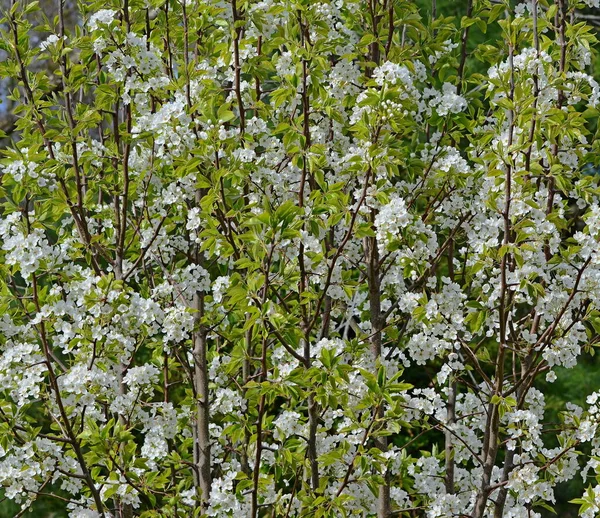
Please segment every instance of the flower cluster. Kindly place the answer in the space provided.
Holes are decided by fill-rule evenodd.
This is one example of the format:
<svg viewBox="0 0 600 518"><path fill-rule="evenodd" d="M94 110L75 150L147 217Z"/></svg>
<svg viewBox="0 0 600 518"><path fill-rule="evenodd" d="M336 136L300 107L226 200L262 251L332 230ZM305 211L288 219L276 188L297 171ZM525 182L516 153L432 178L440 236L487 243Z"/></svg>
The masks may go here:
<svg viewBox="0 0 600 518"><path fill-rule="evenodd" d="M73 33L60 17L57 32L34 44L27 39L33 5L9 11L2 46L8 54L0 74L17 76L12 97L19 102L12 149L2 150L0 228L0 483L3 495L22 508L38 511L37 494L56 495L70 517L149 516L346 516L387 518L411 513L433 518L456 516L528 518L563 503L557 486L580 476L592 482L578 501L582 517L598 514L600 489L600 396L594 391L583 407L568 402L557 417L543 382L559 382L600 340L600 185L590 171L598 160L593 134L600 87L588 70L595 37L577 17L576 3L499 5L474 2L466 17L437 16L430 26L415 1L368 6L360 1L169 1L161 6L116 5L95 12L84 0L81 23ZM489 27L498 43L477 45L470 38ZM32 71L44 63L57 77Z"/></svg>

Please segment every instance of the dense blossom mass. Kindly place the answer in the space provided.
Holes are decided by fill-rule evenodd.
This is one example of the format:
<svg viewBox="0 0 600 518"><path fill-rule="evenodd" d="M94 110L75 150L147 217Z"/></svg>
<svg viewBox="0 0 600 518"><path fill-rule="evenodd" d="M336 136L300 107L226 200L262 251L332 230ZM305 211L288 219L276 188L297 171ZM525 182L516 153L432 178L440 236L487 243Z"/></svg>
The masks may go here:
<svg viewBox="0 0 600 518"><path fill-rule="evenodd" d="M520 3L468 0L462 20L396 0L275 1L167 0L80 3L79 22L69 28L60 2L57 20L40 22L37 3L19 0L2 19L0 76L15 79L16 127L0 161L2 207L0 213L0 494L26 510L42 495L55 495L71 518L154 517L540 517L556 504L557 484L583 477L587 490L571 504L585 518L600 516L600 393L589 393L584 407L566 402L558 423L550 423L541 382L551 383L600 343L600 191L596 177L586 173L600 162L595 132L600 105L600 86L589 72L595 36L578 15L598 1L532 0ZM472 45L472 34L487 34L486 43ZM36 44L31 35L35 28L45 34Z"/></svg>

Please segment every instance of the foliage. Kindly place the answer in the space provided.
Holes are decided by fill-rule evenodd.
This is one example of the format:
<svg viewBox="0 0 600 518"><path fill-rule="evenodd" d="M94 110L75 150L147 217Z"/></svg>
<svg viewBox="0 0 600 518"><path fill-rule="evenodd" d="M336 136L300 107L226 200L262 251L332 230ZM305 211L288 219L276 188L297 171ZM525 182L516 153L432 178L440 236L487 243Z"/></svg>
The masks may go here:
<svg viewBox="0 0 600 518"><path fill-rule="evenodd" d="M465 16L453 18L440 10L430 16L413 2L269 0L243 2L136 0L78 3L81 22L68 31L62 2L55 19L33 24L38 3L22 0L5 11L0 47L9 57L0 64L0 76L19 81L11 96L17 120L11 146L1 158L0 275L0 480L6 497L25 510L51 495L70 517L308 516L532 517L553 510L556 485L583 479L586 484L571 506L587 518L600 513L600 447L598 391L558 408L540 390L593 353L600 340L600 189L587 168L600 164L595 136L600 87L588 72L596 39L590 27L578 18L582 2L534 0L517 5L479 0L466 4ZM33 30L50 34L39 46L32 43Z"/></svg>

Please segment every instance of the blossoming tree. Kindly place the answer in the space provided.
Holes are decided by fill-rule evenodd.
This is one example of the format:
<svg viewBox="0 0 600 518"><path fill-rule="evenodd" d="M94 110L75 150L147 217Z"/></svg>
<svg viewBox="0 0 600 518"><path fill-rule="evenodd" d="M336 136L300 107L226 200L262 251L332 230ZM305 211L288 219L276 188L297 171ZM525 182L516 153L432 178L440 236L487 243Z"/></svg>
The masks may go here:
<svg viewBox="0 0 600 518"><path fill-rule="evenodd" d="M40 495L56 496L71 517L452 517L536 518L554 505L556 484L583 475L588 489L573 505L585 518L600 514L600 411L599 394L590 393L585 408L566 402L560 423L547 424L539 379L555 380L555 367L572 367L600 342L600 188L586 167L600 163L596 132L600 86L587 72L595 36L577 14L586 4L572 0L533 0L517 5L507 1L469 0L462 20L397 0L229 0L79 1L80 24L67 32L61 0L56 18L39 27L29 23L37 2L15 0L4 15L0 46L10 57L0 64L0 76L15 78L16 132L1 161L0 478L3 495L28 510ZM40 46L29 44L33 29L50 34ZM473 34L488 33L486 44L473 44ZM52 63L52 78L39 63Z"/></svg>

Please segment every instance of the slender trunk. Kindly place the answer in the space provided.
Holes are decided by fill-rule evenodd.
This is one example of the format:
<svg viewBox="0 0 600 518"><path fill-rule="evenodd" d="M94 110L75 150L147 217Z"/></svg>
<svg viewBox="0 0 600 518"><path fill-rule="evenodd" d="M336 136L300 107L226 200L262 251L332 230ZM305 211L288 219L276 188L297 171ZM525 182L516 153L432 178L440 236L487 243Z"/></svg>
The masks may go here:
<svg viewBox="0 0 600 518"><path fill-rule="evenodd" d="M311 392L308 399L309 429L308 454L311 472L311 486L314 491L318 490L320 482L319 467L317 457L317 443L316 438L319 413L318 406L312 393Z"/></svg>
<svg viewBox="0 0 600 518"><path fill-rule="evenodd" d="M195 330L193 336L194 376L194 381L196 397L196 423L195 421L197 443L194 452L194 462L196 466L196 486L200 493L201 508L205 510L208 506L208 500L210 496L211 484L210 451L208 385L206 330L202 327L200 322L203 310L203 295L198 292L194 295L193 306L195 313Z"/></svg>
<svg viewBox="0 0 600 518"><path fill-rule="evenodd" d="M384 321L381 309L381 293L380 288L381 281L379 267L379 253L376 238L366 238L365 243L368 262L367 273L370 312L372 325L370 343L371 352L375 361L381 357L381 337ZM371 0L368 5L372 28L375 40L369 47L369 59L377 67L381 59L378 39L380 22L382 17L376 11L378 3ZM377 501L377 518L388 518L391 514L389 475L386 469L384 484L379 487ZM377 437L374 441L374 446L383 452L387 451L387 437ZM383 418L385 410L381 404L377 412L377 418ZM374 69L369 67L365 71L366 77L371 77ZM371 217L373 222L375 215L372 210Z"/></svg>
<svg viewBox="0 0 600 518"><path fill-rule="evenodd" d="M261 394L259 402L258 413L256 427L256 446L255 459L253 471L253 487L251 497L251 518L258 518L258 499L260 476L260 470L263 446L262 442L263 438L263 431L262 429L265 410L265 395ZM261 383L267 380L267 339L263 336L261 348L261 362L260 379ZM265 275L265 281L263 297L263 302L266 301L268 290L269 280L268 275ZM269 272L271 258L269 256L269 264L266 269L266 272Z"/></svg>
<svg viewBox="0 0 600 518"><path fill-rule="evenodd" d="M210 419L207 354L207 332L202 321L204 314L204 294L198 290L194 295L192 304L194 313L194 330L192 338L193 344L194 370L194 392L196 403L196 413L194 434L196 441L194 449L195 479L196 490L199 494L201 510L205 511L208 507L211 489L211 466L209 424ZM204 192L198 189L195 197L196 205L199 206ZM196 264L201 264L202 260L201 252L196 248L195 259Z"/></svg>
<svg viewBox="0 0 600 518"><path fill-rule="evenodd" d="M456 401L457 383L453 376L452 371L449 378L449 388L447 404L447 427L445 431L445 462L446 468L445 481L446 491L449 495L454 493L455 464L454 461L454 450L452 428L456 421ZM448 245L448 275L451 281L454 282L454 240L450 239Z"/></svg>
<svg viewBox="0 0 600 518"><path fill-rule="evenodd" d="M309 89L309 63L308 59L302 59L302 111L304 146L303 144L304 156L300 186L298 196L298 206L304 208L305 189L307 185L311 190L317 187L308 167L308 151L311 146L310 117L311 111ZM310 466L310 484L314 492L318 489L320 481L319 474L319 467L317 457L316 437L318 425L319 408L312 391L308 395L308 412L309 426L307 446L307 454ZM311 368L311 344L310 340L311 330L309 314L305 306L301 308L301 325L304 337L303 342L303 362L306 369ZM299 265L300 271L299 292L304 294L309 284L304 255L305 251L304 244L301 240L299 247ZM308 51L309 29L302 17L302 13L299 13L302 46Z"/></svg>
<svg viewBox="0 0 600 518"><path fill-rule="evenodd" d="M505 485L500 489L495 501L494 512L494 518L502 518L504 514L504 509L508 491ZM514 458L516 450L507 450L505 460L501 482L508 481L509 476L514 466ZM521 378L523 379L527 377L531 366L532 356L530 352L521 362ZM528 387L526 383L522 383L517 390L517 400L521 403L517 406L520 410L524 401L528 391ZM534 320L533 331L535 332L537 325Z"/></svg>
<svg viewBox="0 0 600 518"><path fill-rule="evenodd" d="M245 353L242 368L242 374L244 385L245 386L250 379L250 359L252 356L252 336L253 328L251 327L245 332ZM251 471L248 459L248 451L251 439L251 434L248 426L245 426L244 443L242 447L241 458L241 468L243 473L250 475ZM244 389L244 397L248 403L246 391ZM247 314L247 319L250 317Z"/></svg>
<svg viewBox="0 0 600 518"><path fill-rule="evenodd" d="M469 27L465 27L462 34L461 39L461 54L460 61L457 74L459 79L457 87L457 93L459 94L462 92L464 73L467 55L467 43L469 31ZM469 18L472 16L473 4L473 0L468 0L466 16Z"/></svg>
<svg viewBox="0 0 600 518"><path fill-rule="evenodd" d="M477 495L474 512L474 518L483 518L489 496L491 491L490 487L491 477L495 464L499 443L499 415L497 405L490 404L488 408L489 415L486 433L488 435L487 448L484 449L483 460L484 458L483 473L480 489Z"/></svg>
<svg viewBox="0 0 600 518"><path fill-rule="evenodd" d="M456 397L457 385L456 380L452 379L452 374L450 374L449 389L447 405L447 428L445 431L445 462L446 468L445 481L446 491L449 495L454 493L454 450L452 430L453 426L456 421L456 415L455 411L456 405Z"/></svg>
<svg viewBox="0 0 600 518"><path fill-rule="evenodd" d="M566 21L565 0L557 0L556 24L559 32L559 42L561 50L559 64L559 69L561 76L564 74L566 66L566 54L567 50L566 35ZM547 181L548 195L546 213L549 216L553 208L555 191L555 180L554 175L550 174ZM558 109L561 110L564 102L564 92L562 88L559 88L558 92L557 105ZM545 243L544 249L546 260L549 261L552 257L549 243ZM551 149L554 158L558 157L559 149L558 142L554 142ZM557 135L556 139L560 138Z"/></svg>
<svg viewBox="0 0 600 518"><path fill-rule="evenodd" d="M382 340L382 330L384 326L384 321L381 308L381 281L379 267L380 258L376 238L366 238L366 251L368 255L368 261L367 274L369 298L369 306L371 318L371 330L370 347L373 358L376 361L381 358ZM389 475L387 471L384 475L385 481L383 485L379 487L377 503L377 514L378 518L388 518L391 513ZM374 446L382 452L386 452L388 448L387 437L377 437L374 441ZM381 404L377 413L377 419L384 418L385 410Z"/></svg>
<svg viewBox="0 0 600 518"><path fill-rule="evenodd" d="M123 380L127 370L127 364L121 360L117 373L119 386L119 394L124 397L127 393L127 386ZM131 504L125 504L120 501L120 499L115 498L115 502L119 518L133 518L133 508ZM120 281L123 279L122 260L122 256L117 255L115 262L115 266L114 270L115 276L115 280ZM119 413L118 418L119 425L124 428L128 425L126 417L123 413ZM122 449L119 452L119 457L121 465L123 465L123 460ZM125 232L125 227L123 226L121 231ZM125 225L123 221L121 225Z"/></svg>
<svg viewBox="0 0 600 518"><path fill-rule="evenodd" d="M258 416L256 426L256 445L255 460L253 474L253 488L251 496L251 518L258 518L258 496L260 476L260 468L262 453L262 424L264 412L265 400L264 393L260 398L258 412Z"/></svg>
<svg viewBox="0 0 600 518"><path fill-rule="evenodd" d="M246 122L245 124L245 108L243 103L241 87L241 71L239 47L239 43L241 35L241 27L235 27L233 40L234 68L235 75L234 80L234 88L238 107L240 123L240 131L242 138L245 131ZM234 24L242 21L238 9L236 0L232 0L231 5Z"/></svg>
<svg viewBox="0 0 600 518"><path fill-rule="evenodd" d="M490 482L498 451L500 439L500 419L498 405L490 402L488 408L488 414L483 451L483 471L481 487L476 498L474 513L474 518L483 518L491 491ZM495 370L494 395L501 397L504 379L504 367L507 344L507 315L510 304L510 294L507 282L507 270L510 266L509 259L510 254L506 253L501 259L500 272L499 331L499 339ZM504 204L503 215L504 225L503 246L508 245L512 241L510 214L512 190L512 166L507 162L504 184ZM509 41L509 52L508 61L510 72L510 85L509 100L514 100L514 65L513 61L514 51L513 41ZM515 114L511 108L508 112L509 129L508 136L508 146L512 146Z"/></svg>

